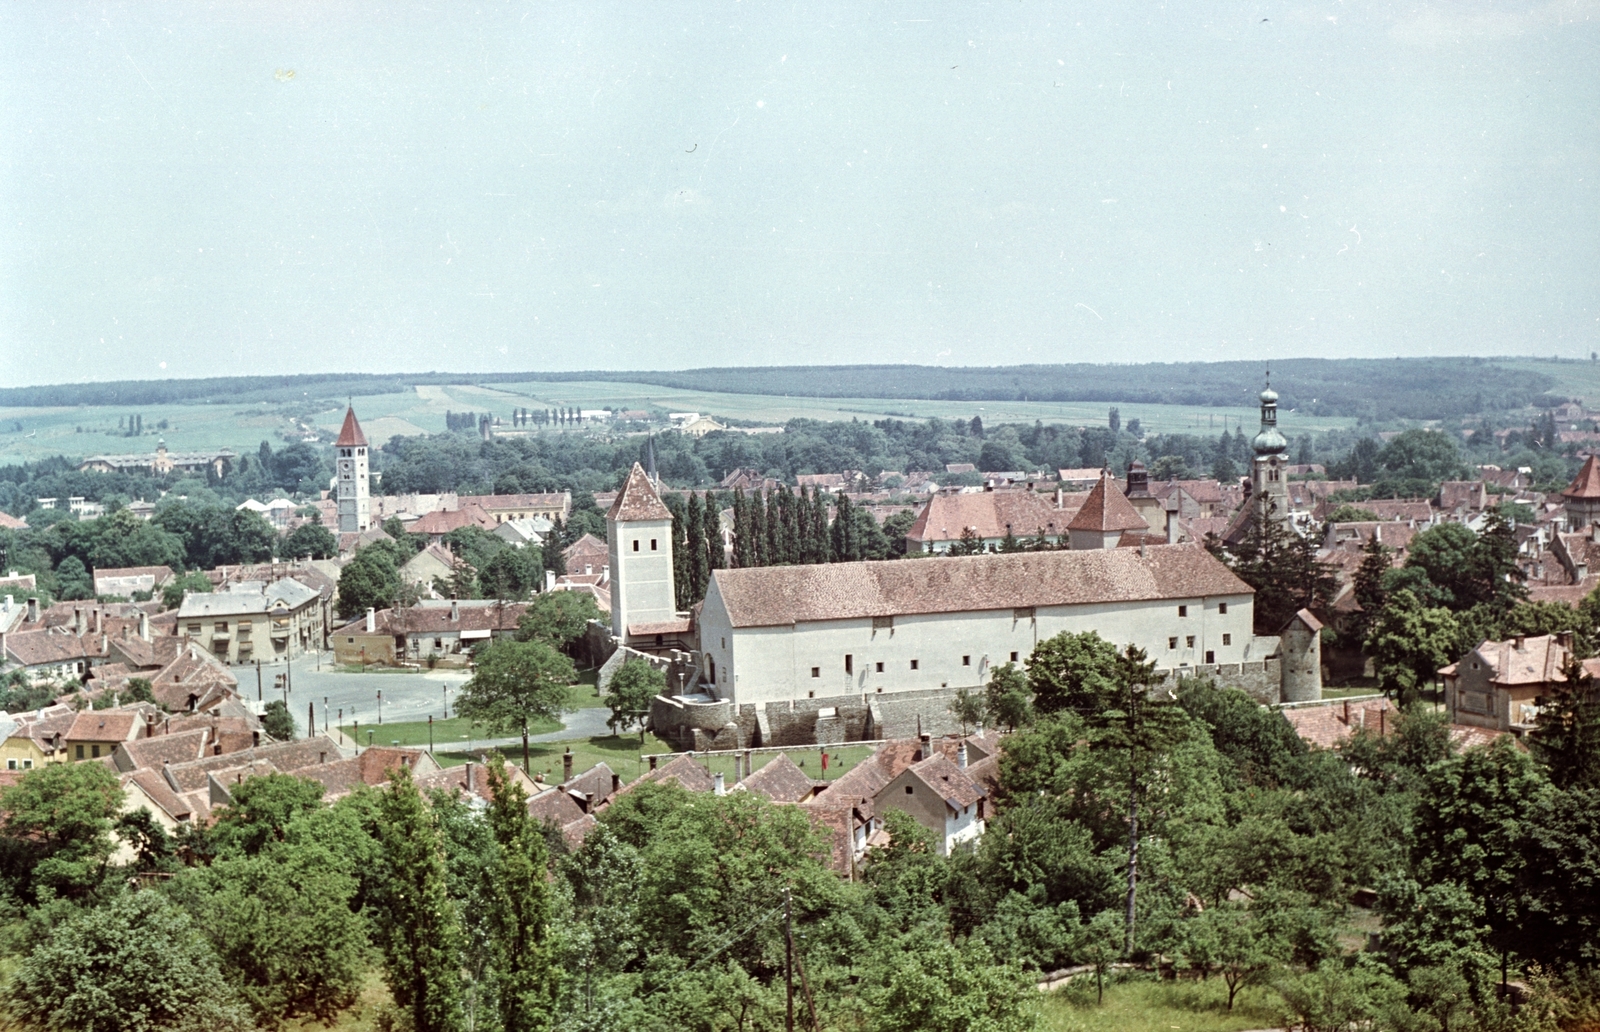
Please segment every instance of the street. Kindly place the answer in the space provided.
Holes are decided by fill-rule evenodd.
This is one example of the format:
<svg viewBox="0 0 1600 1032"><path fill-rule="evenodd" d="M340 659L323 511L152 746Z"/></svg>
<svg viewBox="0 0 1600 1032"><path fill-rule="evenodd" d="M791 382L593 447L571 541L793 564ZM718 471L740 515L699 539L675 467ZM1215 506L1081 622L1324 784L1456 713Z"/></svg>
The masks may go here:
<svg viewBox="0 0 1600 1032"><path fill-rule="evenodd" d="M363 725L374 726L379 722L381 693L381 717L384 722L423 721L430 715L440 719L452 714L457 690L471 676L464 670L425 672L342 673L334 671L331 651L321 655L321 670L315 654L297 658L290 663L261 664L260 669L261 699L285 698L282 692L274 689L275 676L289 669L291 683L286 702L300 732L305 732L308 703L314 705L317 730L340 724L359 720ZM238 691L246 699L257 699L257 671L255 665L229 667L239 681Z"/></svg>

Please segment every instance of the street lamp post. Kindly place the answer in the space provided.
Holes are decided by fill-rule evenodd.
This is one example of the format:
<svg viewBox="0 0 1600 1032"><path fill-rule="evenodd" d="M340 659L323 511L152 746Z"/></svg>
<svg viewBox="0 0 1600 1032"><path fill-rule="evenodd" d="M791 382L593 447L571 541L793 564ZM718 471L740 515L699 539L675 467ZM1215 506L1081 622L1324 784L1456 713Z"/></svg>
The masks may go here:
<svg viewBox="0 0 1600 1032"><path fill-rule="evenodd" d="M382 721L382 703L383 699L381 690L377 690L378 717L378 723L381 727Z"/></svg>

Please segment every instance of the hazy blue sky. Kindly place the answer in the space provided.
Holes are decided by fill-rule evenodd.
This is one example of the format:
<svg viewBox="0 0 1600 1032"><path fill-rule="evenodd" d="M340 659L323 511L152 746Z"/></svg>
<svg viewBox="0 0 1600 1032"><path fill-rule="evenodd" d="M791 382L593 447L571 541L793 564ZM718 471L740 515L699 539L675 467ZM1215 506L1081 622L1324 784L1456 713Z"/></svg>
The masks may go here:
<svg viewBox="0 0 1600 1032"><path fill-rule="evenodd" d="M15 384L87 379L334 370L592 368L870 361L969 364L1323 355L1586 353L1600 342L1600 2L1178 3L656 2L70 4L40 1L0 5L0 382Z"/></svg>

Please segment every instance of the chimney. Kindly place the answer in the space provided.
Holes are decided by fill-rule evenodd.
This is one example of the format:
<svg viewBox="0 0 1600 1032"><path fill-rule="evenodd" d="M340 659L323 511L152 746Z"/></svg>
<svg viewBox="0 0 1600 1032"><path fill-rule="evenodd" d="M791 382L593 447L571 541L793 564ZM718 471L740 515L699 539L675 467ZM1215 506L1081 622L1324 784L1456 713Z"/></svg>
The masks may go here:
<svg viewBox="0 0 1600 1032"><path fill-rule="evenodd" d="M86 625L82 607L74 607L72 628L75 635L80 637L84 634Z"/></svg>
<svg viewBox="0 0 1600 1032"><path fill-rule="evenodd" d="M726 794L724 775L720 770L713 775L713 790L715 795L722 796Z"/></svg>
<svg viewBox="0 0 1600 1032"><path fill-rule="evenodd" d="M1058 510L1062 509L1064 501L1063 494L1063 488L1058 484L1055 493L1055 508Z"/></svg>
<svg viewBox="0 0 1600 1032"><path fill-rule="evenodd" d="M563 754L563 783L571 782L573 774L573 755L569 746Z"/></svg>
<svg viewBox="0 0 1600 1032"><path fill-rule="evenodd" d="M368 607L366 612L365 623L365 631L370 634L375 632L375 607Z"/></svg>
<svg viewBox="0 0 1600 1032"><path fill-rule="evenodd" d="M155 736L155 732L156 718L154 713L147 713L145 717L145 732L144 737L150 738Z"/></svg>
<svg viewBox="0 0 1600 1032"><path fill-rule="evenodd" d="M102 628L102 610L97 606L93 612L94 617L93 624L94 633L100 633Z"/></svg>
<svg viewBox="0 0 1600 1032"><path fill-rule="evenodd" d="M147 642L151 640L149 617L148 612L140 611L138 619L138 634L139 638Z"/></svg>
<svg viewBox="0 0 1600 1032"><path fill-rule="evenodd" d="M1168 508L1165 514L1166 519L1165 524L1166 539L1168 544L1174 544L1178 543L1178 532L1177 514L1176 510Z"/></svg>
<svg viewBox="0 0 1600 1032"><path fill-rule="evenodd" d="M457 600L452 597L450 609L450 621L453 623L458 622L459 618L459 609Z"/></svg>
<svg viewBox="0 0 1600 1032"><path fill-rule="evenodd" d="M613 772L611 782L611 794L616 794L621 789L621 776Z"/></svg>
<svg viewBox="0 0 1600 1032"><path fill-rule="evenodd" d="M1514 647L1516 651L1524 651L1525 643L1525 635L1519 634L1514 637Z"/></svg>
<svg viewBox="0 0 1600 1032"><path fill-rule="evenodd" d="M38 597L30 597L27 601L27 612L26 621L30 623L34 623L38 622L40 618L39 601Z"/></svg>
<svg viewBox="0 0 1600 1032"><path fill-rule="evenodd" d="M930 758L932 754L931 747L931 734L922 732L919 736L920 745L918 759L923 760Z"/></svg>
<svg viewBox="0 0 1600 1032"><path fill-rule="evenodd" d="M968 752L966 740L962 740L958 745L957 754L957 764L958 768L966 769L968 762Z"/></svg>
<svg viewBox="0 0 1600 1032"><path fill-rule="evenodd" d="M649 770L654 772L657 768L657 754L650 754L648 760Z"/></svg>

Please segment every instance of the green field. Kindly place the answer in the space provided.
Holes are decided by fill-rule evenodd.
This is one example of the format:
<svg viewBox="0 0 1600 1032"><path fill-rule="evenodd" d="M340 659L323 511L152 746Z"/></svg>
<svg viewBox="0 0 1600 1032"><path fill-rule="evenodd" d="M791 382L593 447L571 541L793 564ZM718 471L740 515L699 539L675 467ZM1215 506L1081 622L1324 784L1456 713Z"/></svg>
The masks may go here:
<svg viewBox="0 0 1600 1032"><path fill-rule="evenodd" d="M1050 1032L1143 1032L1176 1029L1182 1032L1239 1032L1243 1030L1281 1027L1285 1020L1285 1009L1276 994L1264 988L1248 987L1241 990L1230 1013L1226 1007L1226 988L1220 976L1201 982L1190 980L1161 983L1145 972L1107 982L1103 1004L1096 1004L1095 981L1092 975L1079 976L1063 988L1044 995L1041 1005L1044 1029Z"/></svg>
<svg viewBox="0 0 1600 1032"><path fill-rule="evenodd" d="M824 420L939 417L968 419L979 414L987 423L1040 421L1073 425L1103 425L1110 405L1101 403L1006 402L1002 401L962 402L864 398L830 399L690 391L641 384L581 381L509 384L494 388L464 385L420 386L409 392L361 396L354 400L365 433L376 448L392 436L443 432L446 411L488 411L504 418L516 407L646 408L696 412L775 426L795 417ZM59 454L75 459L94 454L153 453L159 436L173 452L231 448L241 453L253 453L263 439L279 449L299 436L285 406L263 402L254 404L171 404L125 407L0 408L0 463L32 461ZM1253 426L1259 418L1256 409L1120 404L1122 422L1137 418L1148 431L1217 434L1227 427ZM1350 426L1351 419L1300 417L1291 412L1283 415L1283 428L1291 434ZM310 423L327 433L337 433L345 410L341 403L312 413ZM146 429L142 437L128 438L118 432L118 419L137 411ZM169 423L164 431L155 428L163 418Z"/></svg>

